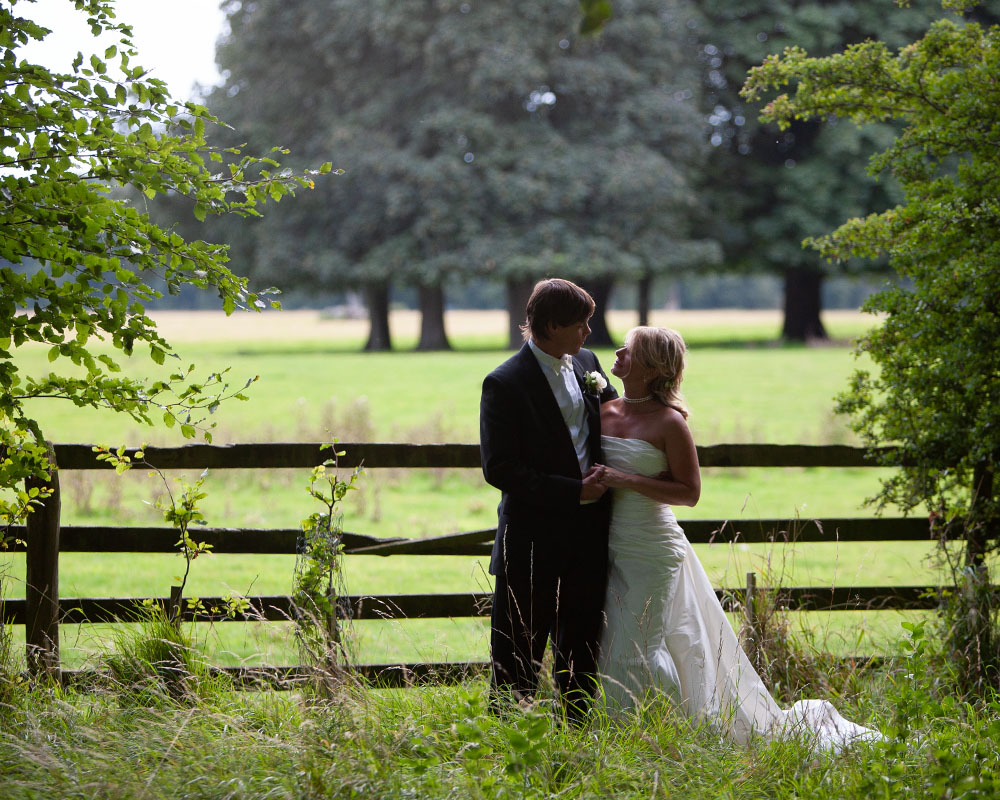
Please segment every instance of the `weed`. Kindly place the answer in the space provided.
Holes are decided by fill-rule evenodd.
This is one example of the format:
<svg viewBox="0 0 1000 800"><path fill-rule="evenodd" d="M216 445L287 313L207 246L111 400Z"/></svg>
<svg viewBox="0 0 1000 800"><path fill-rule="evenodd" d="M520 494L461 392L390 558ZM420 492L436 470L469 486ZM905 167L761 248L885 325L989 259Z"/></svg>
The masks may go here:
<svg viewBox="0 0 1000 800"><path fill-rule="evenodd" d="M307 492L322 505L323 510L312 514L302 522L302 531L297 547L293 599L295 607L295 634L304 662L314 667L315 685L323 695L329 692L331 683L340 683L342 672L347 660L347 648L342 636L338 617L347 614L339 602L342 587L343 517L339 507L346 494L353 489L363 469L358 466L346 481L337 474L337 459L345 453L334 450L334 456L312 469Z"/></svg>

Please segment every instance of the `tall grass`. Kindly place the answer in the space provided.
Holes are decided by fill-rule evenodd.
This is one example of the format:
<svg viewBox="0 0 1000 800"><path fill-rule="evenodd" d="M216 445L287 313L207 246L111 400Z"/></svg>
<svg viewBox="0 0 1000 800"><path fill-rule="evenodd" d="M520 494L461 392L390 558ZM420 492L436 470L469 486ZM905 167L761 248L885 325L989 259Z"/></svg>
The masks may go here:
<svg viewBox="0 0 1000 800"><path fill-rule="evenodd" d="M179 699L201 690L209 675L208 660L196 646L188 629L169 618L168 613L157 605L141 610L135 626L115 626L111 638L111 647L100 660L103 669L99 677L106 681L122 696L127 697L139 705L155 704L161 697Z"/></svg>
<svg viewBox="0 0 1000 800"><path fill-rule="evenodd" d="M345 798L814 798L820 800L860 797L995 797L1000 787L1000 704L968 706L955 701L932 660L923 653L909 656L897 669L870 676L856 702L837 701L842 713L886 732L886 742L860 746L836 756L813 750L807 740L753 741L747 748L729 744L710 726L693 724L659 701L635 715L615 719L596 712L584 727L561 726L545 704L500 718L486 713L486 687L478 681L454 687L383 690L348 684L329 701L297 693L197 694L144 707L123 702L116 692L87 693L38 688L0 709L0 791L4 798L54 797Z"/></svg>

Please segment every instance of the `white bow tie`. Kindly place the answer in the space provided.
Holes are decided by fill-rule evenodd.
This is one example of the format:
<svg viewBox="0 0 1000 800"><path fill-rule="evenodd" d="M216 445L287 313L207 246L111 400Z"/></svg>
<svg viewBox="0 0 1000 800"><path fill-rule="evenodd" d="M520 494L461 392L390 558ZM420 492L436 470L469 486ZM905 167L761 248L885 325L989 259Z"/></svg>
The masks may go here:
<svg viewBox="0 0 1000 800"><path fill-rule="evenodd" d="M564 369L573 370L573 360L571 354L564 354L555 366L557 373Z"/></svg>

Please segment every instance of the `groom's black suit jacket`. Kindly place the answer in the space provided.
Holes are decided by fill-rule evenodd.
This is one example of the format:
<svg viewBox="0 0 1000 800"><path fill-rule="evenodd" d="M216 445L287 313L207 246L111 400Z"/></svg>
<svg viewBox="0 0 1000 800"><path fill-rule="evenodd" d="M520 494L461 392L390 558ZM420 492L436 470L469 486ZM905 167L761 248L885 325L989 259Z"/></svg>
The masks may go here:
<svg viewBox="0 0 1000 800"><path fill-rule="evenodd" d="M535 558L555 556L573 540L573 531L567 529L579 508L582 475L574 446L552 390L532 350L526 343L520 351L491 372L483 382L480 416L481 456L484 475L488 483L501 490L502 497L498 510L498 529L490 566L491 575L502 574L505 568L503 553L505 535L518 537L519 544L532 543ZM592 462L600 462L600 402L618 396L609 383L600 397L587 392L583 382L585 372L597 371L604 375L596 357L591 351L583 349L573 358L574 370L583 392L589 428L589 443ZM608 500L606 495L598 504L606 510Z"/></svg>

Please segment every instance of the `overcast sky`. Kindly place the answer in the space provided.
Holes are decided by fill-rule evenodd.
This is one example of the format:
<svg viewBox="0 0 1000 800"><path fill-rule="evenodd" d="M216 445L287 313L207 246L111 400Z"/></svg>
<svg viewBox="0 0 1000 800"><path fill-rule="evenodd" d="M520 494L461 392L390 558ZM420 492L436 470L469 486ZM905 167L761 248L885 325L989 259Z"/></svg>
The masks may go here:
<svg viewBox="0 0 1000 800"><path fill-rule="evenodd" d="M139 56L135 62L150 70L153 76L165 81L176 99L192 99L194 83L210 86L219 82L219 75L214 59L216 41L224 27L224 16L219 7L219 0L115 0L117 20L133 25L134 40ZM18 55L52 68L67 72L77 52L103 54L104 48L114 41L96 40L90 33L85 14L75 10L71 0L39 0L35 4L20 2L14 8L16 14L28 17L52 31L42 43L19 49Z"/></svg>

